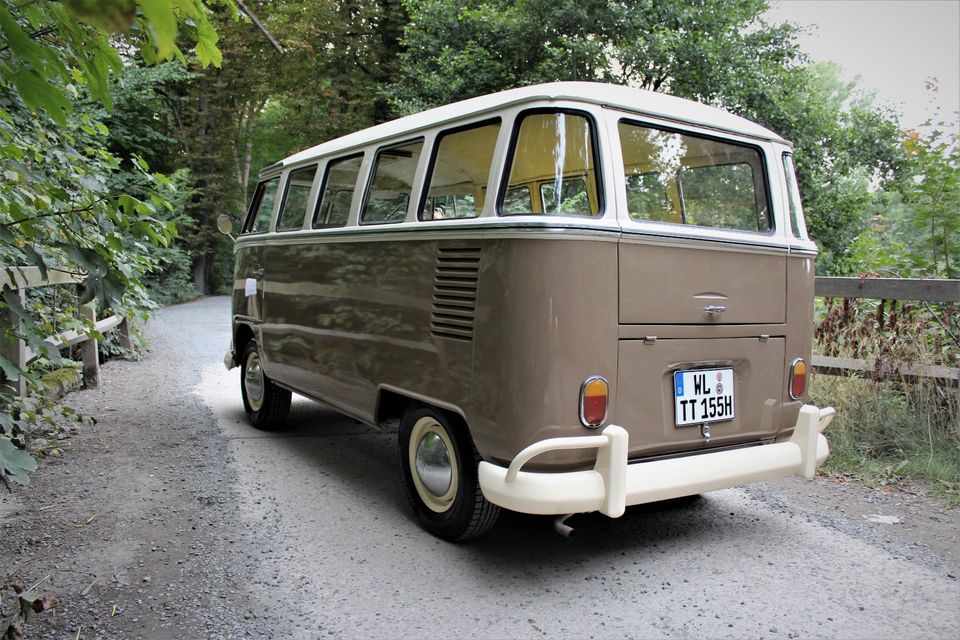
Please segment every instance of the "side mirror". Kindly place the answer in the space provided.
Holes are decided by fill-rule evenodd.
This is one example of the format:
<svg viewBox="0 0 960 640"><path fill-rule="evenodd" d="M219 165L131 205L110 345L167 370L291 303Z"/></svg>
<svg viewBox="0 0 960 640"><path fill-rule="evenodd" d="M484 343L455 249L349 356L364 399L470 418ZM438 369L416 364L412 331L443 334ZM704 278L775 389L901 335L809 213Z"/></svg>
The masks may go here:
<svg viewBox="0 0 960 640"><path fill-rule="evenodd" d="M223 234L229 236L233 239L232 235L233 229L233 220L228 214L221 214L217 219L217 229Z"/></svg>

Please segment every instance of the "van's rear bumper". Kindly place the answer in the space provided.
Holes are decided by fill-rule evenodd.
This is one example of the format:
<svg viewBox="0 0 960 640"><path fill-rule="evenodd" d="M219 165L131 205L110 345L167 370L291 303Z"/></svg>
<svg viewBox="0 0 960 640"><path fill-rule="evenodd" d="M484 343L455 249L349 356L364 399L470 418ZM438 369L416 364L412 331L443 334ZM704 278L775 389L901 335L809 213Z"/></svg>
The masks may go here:
<svg viewBox="0 0 960 640"><path fill-rule="evenodd" d="M830 449L822 432L833 418L834 409L804 405L801 409L793 433L789 438L771 444L663 460L627 464L628 432L615 424L607 427L598 435L578 437L552 438L535 443L519 453L507 468L486 462L479 464L479 482L487 500L502 507L521 512L537 514L564 514L598 511L612 517L620 517L628 505L647 503L731 487L791 474L812 478L816 467L827 458ZM521 467L534 457L547 451L577 448L598 448L596 465L590 470L554 473L520 471Z"/></svg>

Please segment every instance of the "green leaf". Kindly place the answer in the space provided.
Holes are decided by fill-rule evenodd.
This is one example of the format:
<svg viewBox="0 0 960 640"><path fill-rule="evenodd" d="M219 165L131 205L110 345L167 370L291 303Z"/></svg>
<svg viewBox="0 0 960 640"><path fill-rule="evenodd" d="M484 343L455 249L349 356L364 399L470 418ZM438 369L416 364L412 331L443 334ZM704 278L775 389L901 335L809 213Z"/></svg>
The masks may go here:
<svg viewBox="0 0 960 640"><path fill-rule="evenodd" d="M178 50L175 43L177 32L177 20L171 3L166 0L136 0L144 15L149 29L152 35L157 52L158 60L164 60L172 58Z"/></svg>
<svg viewBox="0 0 960 640"><path fill-rule="evenodd" d="M12 481L25 486L29 480L27 473L36 470L37 466L36 460L27 452L17 448L8 437L0 434L0 478L5 482Z"/></svg>
<svg viewBox="0 0 960 640"><path fill-rule="evenodd" d="M22 68L11 70L8 75L13 82L18 92L26 104L31 108L44 111L57 123L65 126L67 123L66 114L72 111L72 104L63 92L56 86L29 69Z"/></svg>
<svg viewBox="0 0 960 640"><path fill-rule="evenodd" d="M18 292L11 289L8 285L4 285L2 291L2 297L8 308L16 315L25 321L30 322L34 319L32 316L22 305Z"/></svg>
<svg viewBox="0 0 960 640"><path fill-rule="evenodd" d="M0 368L8 380L12 380L19 379L21 372L18 367L4 356L0 356Z"/></svg>

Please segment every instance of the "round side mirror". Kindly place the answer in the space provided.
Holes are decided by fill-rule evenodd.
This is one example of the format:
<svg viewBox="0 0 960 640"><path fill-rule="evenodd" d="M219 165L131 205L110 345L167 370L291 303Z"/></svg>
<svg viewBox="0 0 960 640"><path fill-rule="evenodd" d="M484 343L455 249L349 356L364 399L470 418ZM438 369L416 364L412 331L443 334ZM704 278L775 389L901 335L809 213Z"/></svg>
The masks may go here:
<svg viewBox="0 0 960 640"><path fill-rule="evenodd" d="M231 235L233 231L233 221L231 217L225 214L221 214L217 219L217 227L219 231L223 234L227 235Z"/></svg>

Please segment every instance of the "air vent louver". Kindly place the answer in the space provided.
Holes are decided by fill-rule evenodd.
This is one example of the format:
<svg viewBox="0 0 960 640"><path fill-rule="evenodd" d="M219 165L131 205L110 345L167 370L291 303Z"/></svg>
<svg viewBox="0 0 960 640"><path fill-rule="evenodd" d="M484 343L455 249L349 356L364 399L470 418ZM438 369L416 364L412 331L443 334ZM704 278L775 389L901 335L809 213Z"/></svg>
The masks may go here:
<svg viewBox="0 0 960 640"><path fill-rule="evenodd" d="M473 339L474 318L476 303L479 272L480 248L439 248L438 253L435 274L433 302L431 317L431 336L469 342Z"/></svg>

